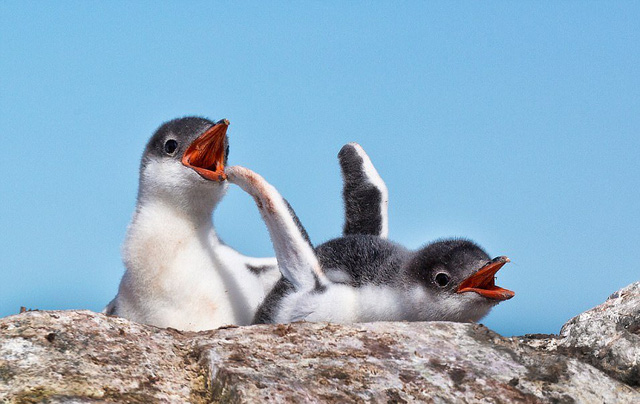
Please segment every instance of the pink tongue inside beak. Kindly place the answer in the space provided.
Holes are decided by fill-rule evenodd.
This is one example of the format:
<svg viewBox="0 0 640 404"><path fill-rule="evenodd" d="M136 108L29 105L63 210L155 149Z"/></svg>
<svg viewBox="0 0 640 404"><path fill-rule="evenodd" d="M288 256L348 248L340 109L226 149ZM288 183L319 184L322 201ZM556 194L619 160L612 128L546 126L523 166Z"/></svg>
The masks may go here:
<svg viewBox="0 0 640 404"><path fill-rule="evenodd" d="M509 258L505 257L498 257L485 265L476 272L463 281L458 288L457 293L475 292L490 299L499 300L507 300L515 296L514 292L495 285L495 274L508 262L510 262Z"/></svg>
<svg viewBox="0 0 640 404"><path fill-rule="evenodd" d="M229 123L226 119L217 123L206 131L195 140L191 144L183 154L182 164L198 172L203 178L214 181L222 181L226 179L226 175L224 171L225 139Z"/></svg>

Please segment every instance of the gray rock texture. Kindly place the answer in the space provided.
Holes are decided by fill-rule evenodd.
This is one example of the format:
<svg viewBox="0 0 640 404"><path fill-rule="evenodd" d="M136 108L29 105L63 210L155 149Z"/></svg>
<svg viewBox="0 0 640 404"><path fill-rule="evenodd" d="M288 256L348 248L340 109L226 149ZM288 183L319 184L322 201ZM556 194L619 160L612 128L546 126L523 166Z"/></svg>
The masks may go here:
<svg viewBox="0 0 640 404"><path fill-rule="evenodd" d="M558 336L532 336L504 338L481 325L440 322L416 323L377 323L346 325L311 323L223 328L207 332L189 333L137 324L123 319L86 311L28 312L0 319L0 403L50 403L246 402L443 402L509 403L513 402L598 403L640 403L640 390L638 381L640 282L619 291L603 304L570 320Z"/></svg>
<svg viewBox="0 0 640 404"><path fill-rule="evenodd" d="M602 370L611 376L637 388L640 387L640 282L636 282L611 295L604 303L573 318L563 326L559 336L536 338L522 338L521 341L536 348L573 357L590 364Z"/></svg>

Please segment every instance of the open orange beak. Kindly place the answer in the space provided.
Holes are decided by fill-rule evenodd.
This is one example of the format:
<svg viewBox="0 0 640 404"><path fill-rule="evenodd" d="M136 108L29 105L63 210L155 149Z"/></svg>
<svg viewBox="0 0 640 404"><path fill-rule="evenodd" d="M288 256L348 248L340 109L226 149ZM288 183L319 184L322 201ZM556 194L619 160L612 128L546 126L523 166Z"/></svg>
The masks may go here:
<svg viewBox="0 0 640 404"><path fill-rule="evenodd" d="M506 263L510 261L508 257L502 256L494 259L485 265L476 272L463 281L458 288L457 293L474 292L490 299L499 300L507 300L515 296L515 292L499 287L495 285L495 275Z"/></svg>
<svg viewBox="0 0 640 404"><path fill-rule="evenodd" d="M182 158L182 162L185 166L193 169L204 178L213 181L222 181L226 179L226 175L224 170L226 147L226 133L229 125L229 121L225 119L218 122L193 141L184 153Z"/></svg>

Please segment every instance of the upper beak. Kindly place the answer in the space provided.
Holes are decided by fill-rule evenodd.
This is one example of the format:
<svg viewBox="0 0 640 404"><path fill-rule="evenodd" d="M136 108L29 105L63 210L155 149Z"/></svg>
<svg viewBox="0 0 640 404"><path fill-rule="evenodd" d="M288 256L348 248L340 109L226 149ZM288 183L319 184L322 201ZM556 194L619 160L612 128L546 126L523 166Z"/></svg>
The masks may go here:
<svg viewBox="0 0 640 404"><path fill-rule="evenodd" d="M218 122L193 141L184 153L182 159L183 165L193 169L204 178L213 181L222 181L226 179L226 175L224 169L226 146L226 134L229 124L229 120L223 119Z"/></svg>
<svg viewBox="0 0 640 404"><path fill-rule="evenodd" d="M506 300L514 297L515 293L512 291L496 286L494 277L498 270L508 262L510 262L509 257L502 256L493 259L473 274L464 280L458 287L457 293L471 292L475 292L487 298L498 300Z"/></svg>

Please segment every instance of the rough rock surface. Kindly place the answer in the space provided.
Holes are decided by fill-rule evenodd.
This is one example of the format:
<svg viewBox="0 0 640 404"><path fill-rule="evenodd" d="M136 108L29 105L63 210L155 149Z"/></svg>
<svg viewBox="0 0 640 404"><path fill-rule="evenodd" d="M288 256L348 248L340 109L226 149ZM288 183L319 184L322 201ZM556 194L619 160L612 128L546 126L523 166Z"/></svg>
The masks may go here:
<svg viewBox="0 0 640 404"><path fill-rule="evenodd" d="M562 328L559 336L553 336L549 338L524 338L522 341L534 347L571 356L591 364L612 376L636 388L640 387L640 282L636 282L611 295L606 302L571 319Z"/></svg>
<svg viewBox="0 0 640 404"><path fill-rule="evenodd" d="M572 319L563 328L559 336L532 336L504 338L480 325L439 322L417 323L379 323L344 325L318 323L224 328L200 333L187 333L137 324L123 319L86 311L46 312L33 311L0 319L0 402L14 403L57 402L93 403L182 402L390 402L481 402L486 403L535 402L640 403L638 381L640 282L618 291L603 304Z"/></svg>
<svg viewBox="0 0 640 404"><path fill-rule="evenodd" d="M188 341L175 331L158 329L88 311L48 312L33 311L0 319L0 401L21 403L50 402L88 402L92 399L100 399L106 402L200 402L207 396L206 382L193 352L184 344Z"/></svg>

